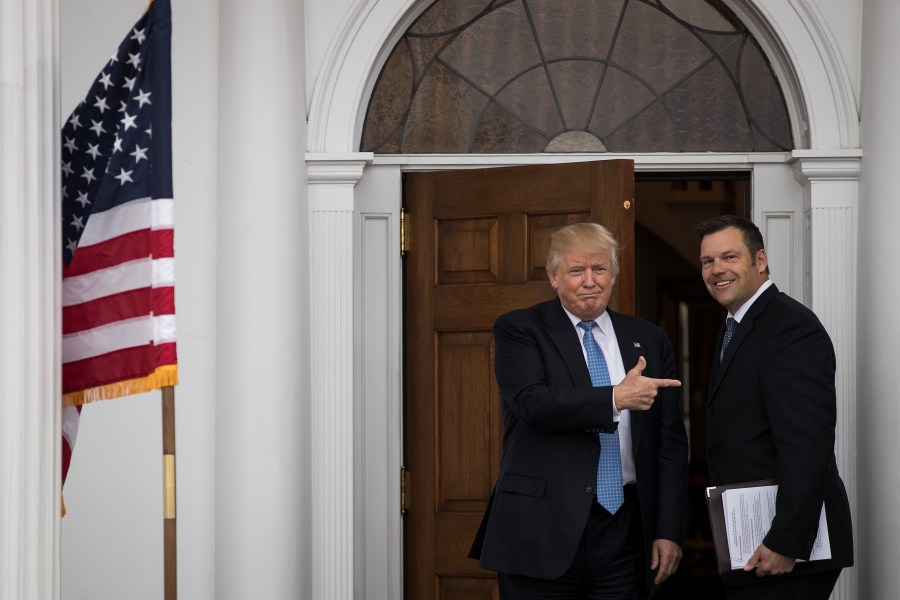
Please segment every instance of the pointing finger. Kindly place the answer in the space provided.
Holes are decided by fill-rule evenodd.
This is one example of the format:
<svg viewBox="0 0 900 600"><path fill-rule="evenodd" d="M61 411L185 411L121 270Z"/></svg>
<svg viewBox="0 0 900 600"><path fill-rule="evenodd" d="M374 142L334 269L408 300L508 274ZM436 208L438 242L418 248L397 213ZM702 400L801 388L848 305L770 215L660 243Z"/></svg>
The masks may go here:
<svg viewBox="0 0 900 600"><path fill-rule="evenodd" d="M657 387L681 387L681 383L679 380L667 379L658 379L654 381L656 381Z"/></svg>

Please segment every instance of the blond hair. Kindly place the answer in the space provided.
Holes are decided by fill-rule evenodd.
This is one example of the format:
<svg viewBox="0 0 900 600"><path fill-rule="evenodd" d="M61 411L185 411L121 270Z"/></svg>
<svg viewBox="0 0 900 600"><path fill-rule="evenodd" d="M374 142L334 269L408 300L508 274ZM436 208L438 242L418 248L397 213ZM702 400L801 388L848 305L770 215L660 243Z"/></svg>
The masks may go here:
<svg viewBox="0 0 900 600"><path fill-rule="evenodd" d="M551 234L546 267L548 273L555 273L560 263L563 254L574 250L592 252L604 252L609 254L613 277L618 275L618 243L610 231L603 226L596 223L581 222L569 225L562 228Z"/></svg>

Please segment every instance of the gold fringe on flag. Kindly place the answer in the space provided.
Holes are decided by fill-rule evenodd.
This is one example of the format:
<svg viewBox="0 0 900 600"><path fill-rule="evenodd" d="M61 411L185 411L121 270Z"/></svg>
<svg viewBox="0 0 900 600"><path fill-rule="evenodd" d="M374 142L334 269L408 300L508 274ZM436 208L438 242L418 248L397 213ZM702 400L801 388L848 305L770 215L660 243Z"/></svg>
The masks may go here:
<svg viewBox="0 0 900 600"><path fill-rule="evenodd" d="M178 382L177 365L165 365L159 367L152 373L144 377L123 381L63 394L63 406L77 406L100 400L112 399L127 395L151 391L166 386L175 386Z"/></svg>

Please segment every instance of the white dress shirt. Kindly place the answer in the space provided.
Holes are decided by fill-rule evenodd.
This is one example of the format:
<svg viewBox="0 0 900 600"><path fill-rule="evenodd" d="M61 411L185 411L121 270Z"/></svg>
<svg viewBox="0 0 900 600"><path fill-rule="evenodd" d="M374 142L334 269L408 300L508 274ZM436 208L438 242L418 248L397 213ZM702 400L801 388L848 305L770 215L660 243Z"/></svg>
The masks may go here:
<svg viewBox="0 0 900 600"><path fill-rule="evenodd" d="M626 374L615 332L608 312L604 311L594 322L599 326L592 329L593 334L604 355L609 373L611 385L616 385L624 379ZM630 412L626 409L621 411L617 410L613 399L612 409L613 413L613 420L618 422L619 441L622 466L623 484L636 483L636 471L632 451L632 438L630 428ZM583 342L584 330L577 325L582 321L563 307L578 335L584 357L587 365L587 357Z"/></svg>

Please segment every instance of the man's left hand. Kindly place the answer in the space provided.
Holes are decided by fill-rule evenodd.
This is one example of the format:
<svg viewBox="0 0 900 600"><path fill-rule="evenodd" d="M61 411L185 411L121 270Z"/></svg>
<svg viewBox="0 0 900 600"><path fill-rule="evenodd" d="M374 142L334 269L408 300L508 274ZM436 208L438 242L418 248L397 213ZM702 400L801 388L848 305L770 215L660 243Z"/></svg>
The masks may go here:
<svg viewBox="0 0 900 600"><path fill-rule="evenodd" d="M652 543L650 569L657 571L655 579L655 584L659 584L664 581L676 571L682 557L682 549L678 544L670 540L664 539L657 539Z"/></svg>
<svg viewBox="0 0 900 600"><path fill-rule="evenodd" d="M792 571L796 562L795 558L780 554L769 549L763 544L760 545L742 569L747 572L755 570L757 576L761 577L771 575L780 575L788 573Z"/></svg>

